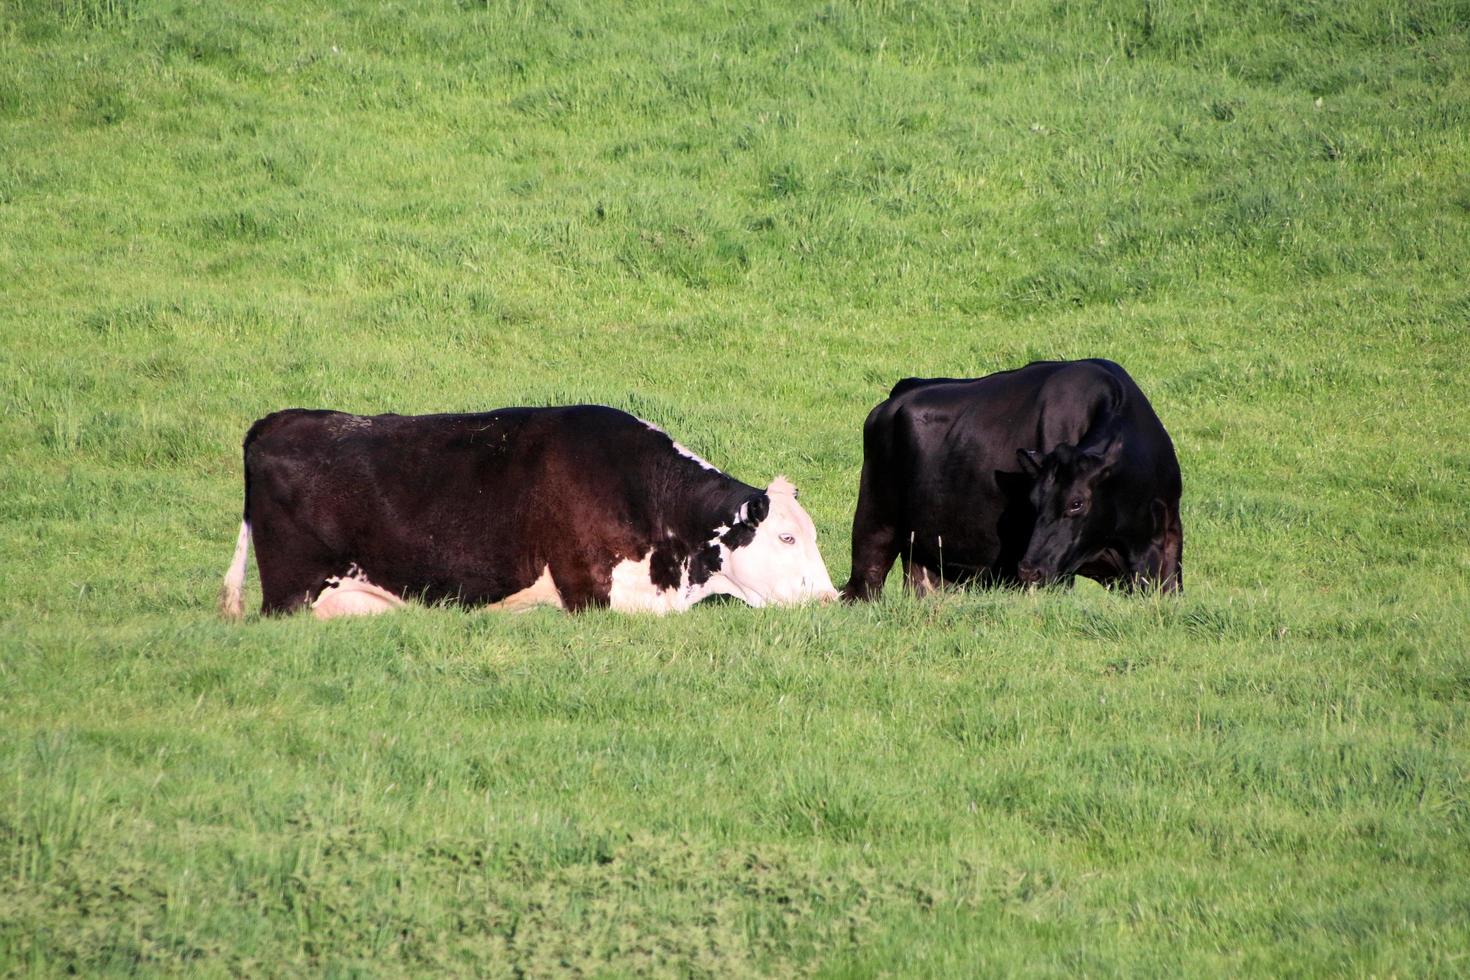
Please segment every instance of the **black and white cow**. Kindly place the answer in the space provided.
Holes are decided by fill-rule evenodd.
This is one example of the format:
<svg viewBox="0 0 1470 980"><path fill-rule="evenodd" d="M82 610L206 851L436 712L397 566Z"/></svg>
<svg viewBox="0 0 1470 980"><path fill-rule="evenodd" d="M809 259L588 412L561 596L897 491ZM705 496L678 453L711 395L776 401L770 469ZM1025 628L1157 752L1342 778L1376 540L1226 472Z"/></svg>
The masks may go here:
<svg viewBox="0 0 1470 980"><path fill-rule="evenodd" d="M549 408L509 408L483 414L366 416L298 409L274 413L253 424L244 441L245 505L236 550L220 595L223 616L239 619L248 549L254 543L263 596L262 613L284 613L310 606L318 617L390 611L412 600L514 609L543 604L578 610L591 606L660 613L683 610L711 594L728 594L755 606L837 598L817 546L815 528L788 481L778 476L764 491L723 474L655 426L602 405Z"/></svg>
<svg viewBox="0 0 1470 980"><path fill-rule="evenodd" d="M1065 580L1079 574L1110 584L1178 590L1182 583L1181 475L1171 440L1143 393L1119 364L1095 359L1069 362L1042 362L976 379L905 379L868 416L864 430L864 458L852 540L853 567L842 595L849 600L877 597L895 558L901 556L908 583L919 593L946 582L1019 583Z"/></svg>

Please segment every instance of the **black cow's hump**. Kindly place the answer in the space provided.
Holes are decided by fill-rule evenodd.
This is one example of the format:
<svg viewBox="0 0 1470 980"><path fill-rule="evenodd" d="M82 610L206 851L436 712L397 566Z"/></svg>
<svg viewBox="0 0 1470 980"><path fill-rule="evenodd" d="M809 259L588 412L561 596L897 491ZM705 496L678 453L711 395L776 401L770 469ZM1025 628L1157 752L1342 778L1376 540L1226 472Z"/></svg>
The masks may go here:
<svg viewBox="0 0 1470 980"><path fill-rule="evenodd" d="M928 378L910 377L898 381L890 391L888 398L894 398L913 390L933 385L963 382L970 379L942 378Z"/></svg>
<svg viewBox="0 0 1470 980"><path fill-rule="evenodd" d="M918 377L904 378L895 383L887 396L892 399L918 389L944 385L971 384L1013 376L1046 372L1079 364L1090 363L1119 372L1123 370L1112 362L1099 359L1092 359L1088 361L1065 362L1061 361L1033 361L1022 367L999 371L973 378L933 377L928 378Z"/></svg>

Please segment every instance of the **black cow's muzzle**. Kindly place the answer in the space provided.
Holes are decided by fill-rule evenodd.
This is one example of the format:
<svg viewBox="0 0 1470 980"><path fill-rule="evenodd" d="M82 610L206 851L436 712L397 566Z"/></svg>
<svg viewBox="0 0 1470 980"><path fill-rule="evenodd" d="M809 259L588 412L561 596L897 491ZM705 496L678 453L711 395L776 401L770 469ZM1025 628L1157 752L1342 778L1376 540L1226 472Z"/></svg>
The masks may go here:
<svg viewBox="0 0 1470 980"><path fill-rule="evenodd" d="M1022 584L1028 586L1044 586L1064 581L1071 573L1065 570L1068 566L1064 564L1051 564L1039 565L1023 560L1017 568L1017 577Z"/></svg>

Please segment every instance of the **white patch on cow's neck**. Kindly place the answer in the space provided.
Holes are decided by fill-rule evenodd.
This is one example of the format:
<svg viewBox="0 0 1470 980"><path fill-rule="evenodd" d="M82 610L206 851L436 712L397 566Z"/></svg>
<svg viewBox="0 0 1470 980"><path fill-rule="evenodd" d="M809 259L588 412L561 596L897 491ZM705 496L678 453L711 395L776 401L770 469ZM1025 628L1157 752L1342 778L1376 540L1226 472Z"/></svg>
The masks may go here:
<svg viewBox="0 0 1470 980"><path fill-rule="evenodd" d="M661 427L647 420L639 419L644 424L653 430L669 438L675 451L680 455L693 461L706 470L717 473L721 472L713 465L675 440Z"/></svg>
<svg viewBox="0 0 1470 980"><path fill-rule="evenodd" d="M365 615L376 615L405 607L406 603L398 596L370 582L360 568L354 562L344 575L328 579L325 587L311 605L315 617L323 620L342 616Z"/></svg>
<svg viewBox="0 0 1470 980"><path fill-rule="evenodd" d="M558 608L565 608L560 595L553 582L548 565L544 567L541 574L532 585L501 600L487 605L486 609L499 611L522 612L538 606L552 606Z"/></svg>

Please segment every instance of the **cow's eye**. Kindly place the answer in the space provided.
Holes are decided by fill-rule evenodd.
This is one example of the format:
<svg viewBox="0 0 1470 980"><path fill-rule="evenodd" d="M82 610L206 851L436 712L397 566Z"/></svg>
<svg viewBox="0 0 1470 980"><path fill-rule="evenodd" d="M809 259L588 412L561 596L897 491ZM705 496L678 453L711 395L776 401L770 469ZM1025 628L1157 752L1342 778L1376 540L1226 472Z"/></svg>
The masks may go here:
<svg viewBox="0 0 1470 980"><path fill-rule="evenodd" d="M790 545L794 545L796 541L795 535L788 533L782 533L779 535L779 539L783 544Z"/></svg>
<svg viewBox="0 0 1470 980"><path fill-rule="evenodd" d="M1074 498L1068 504L1065 512L1067 516L1075 516L1083 512L1085 502L1080 498Z"/></svg>

